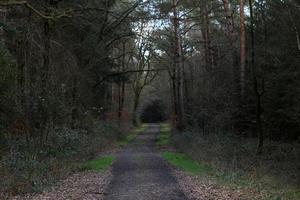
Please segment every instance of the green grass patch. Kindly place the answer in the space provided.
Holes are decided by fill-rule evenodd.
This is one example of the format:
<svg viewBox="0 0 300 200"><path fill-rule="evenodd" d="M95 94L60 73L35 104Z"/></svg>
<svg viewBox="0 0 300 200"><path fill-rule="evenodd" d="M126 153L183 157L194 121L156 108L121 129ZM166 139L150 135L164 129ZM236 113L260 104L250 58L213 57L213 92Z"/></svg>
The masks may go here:
<svg viewBox="0 0 300 200"><path fill-rule="evenodd" d="M123 147L130 143L132 141L133 141L136 136L136 134L132 134L134 133L127 135L127 136L119 141L118 140L118 145L119 147Z"/></svg>
<svg viewBox="0 0 300 200"><path fill-rule="evenodd" d="M156 145L161 146L159 147L167 146L171 144L171 125L167 123L165 123L160 125L160 133L157 139L156 140Z"/></svg>
<svg viewBox="0 0 300 200"><path fill-rule="evenodd" d="M142 132L147 128L147 124L142 124L141 126L136 128L129 134L125 137L119 141L118 141L117 145L120 147L124 147L134 140L138 134Z"/></svg>
<svg viewBox="0 0 300 200"><path fill-rule="evenodd" d="M92 170L103 171L109 168L115 160L116 158L113 156L105 156L94 160L88 161L87 162L83 164L82 169L85 170Z"/></svg>
<svg viewBox="0 0 300 200"><path fill-rule="evenodd" d="M189 157L184 154L180 153L168 152L163 152L162 155L165 159L169 161L172 165L189 173L198 175L201 174L207 174L212 172L212 168L205 164L200 163L195 161Z"/></svg>
<svg viewBox="0 0 300 200"><path fill-rule="evenodd" d="M163 132L170 132L171 130L171 124L167 123L164 123L160 124L160 131Z"/></svg>

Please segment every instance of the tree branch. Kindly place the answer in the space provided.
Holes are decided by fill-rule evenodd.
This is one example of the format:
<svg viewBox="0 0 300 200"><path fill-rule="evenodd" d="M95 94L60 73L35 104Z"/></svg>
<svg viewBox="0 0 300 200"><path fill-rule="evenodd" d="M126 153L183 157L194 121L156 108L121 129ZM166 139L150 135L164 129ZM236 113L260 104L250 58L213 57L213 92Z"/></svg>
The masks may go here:
<svg viewBox="0 0 300 200"><path fill-rule="evenodd" d="M105 76L98 82L93 86L94 88L98 86L105 81L110 77L118 76L126 74L134 73L147 72L154 72L163 71L167 69L150 69L148 70L130 70L122 72L118 72L110 74L109 74Z"/></svg>
<svg viewBox="0 0 300 200"><path fill-rule="evenodd" d="M26 1L16 1L12 2L5 2L7 3L0 2L0 7L6 7L19 6L23 6L27 8L37 15L38 16L42 18L47 20L51 20L53 21L60 18L65 17L67 17L66 13L64 11L62 14L55 16L50 16L45 14L41 12L35 8L30 4Z"/></svg>

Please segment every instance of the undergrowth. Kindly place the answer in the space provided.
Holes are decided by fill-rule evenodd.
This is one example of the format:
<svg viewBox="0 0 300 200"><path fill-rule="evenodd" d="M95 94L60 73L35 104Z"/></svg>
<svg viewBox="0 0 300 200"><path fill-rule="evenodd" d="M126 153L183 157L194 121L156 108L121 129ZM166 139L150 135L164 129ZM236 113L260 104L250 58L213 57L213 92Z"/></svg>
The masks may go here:
<svg viewBox="0 0 300 200"><path fill-rule="evenodd" d="M213 180L221 184L236 187L253 188L262 194L266 199L287 200L293 200L300 199L300 176L299 172L300 166L300 142L292 144L267 141L265 142L264 153L261 155L256 155L256 147L257 143L256 139L246 138L239 138L235 136L227 134L215 134L205 135L201 134L196 130L191 130L180 133L176 132L173 133L172 139L177 149L183 152L190 158L194 160L198 163L203 163L213 170L206 171L205 176L209 176ZM178 164L185 165L181 158L174 159Z"/></svg>
<svg viewBox="0 0 300 200"><path fill-rule="evenodd" d="M19 194L30 192L39 192L43 190L45 186L48 186L67 176L67 175L80 169L82 163L93 158L100 152L111 147L118 139L122 137L122 134L126 134L125 128L119 126L117 123L94 121L92 126L85 129L56 128L49 134L47 142L45 142L43 146L36 146L36 140L32 139L29 146L25 139L20 138L16 140L11 140L7 139L6 145L3 149L0 156L0 175L1 179L0 186L0 199L4 199Z"/></svg>

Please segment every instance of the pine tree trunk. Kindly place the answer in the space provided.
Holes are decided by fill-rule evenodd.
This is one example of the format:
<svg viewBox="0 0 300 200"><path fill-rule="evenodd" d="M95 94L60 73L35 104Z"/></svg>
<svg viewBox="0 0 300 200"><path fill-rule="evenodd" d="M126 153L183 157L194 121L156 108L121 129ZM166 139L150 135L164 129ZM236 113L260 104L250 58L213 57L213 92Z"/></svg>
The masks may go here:
<svg viewBox="0 0 300 200"><path fill-rule="evenodd" d="M183 67L182 58L181 45L180 32L179 30L180 26L178 16L177 5L178 7L178 0L173 0L173 14L174 20L173 24L174 28L175 43L174 48L174 66L176 89L176 93L177 109L178 113L177 118L177 123L176 125L178 129L183 129L184 127L184 86Z"/></svg>
<svg viewBox="0 0 300 200"><path fill-rule="evenodd" d="M249 0L250 15L250 19L251 43L251 64L252 70L253 86L255 97L256 105L256 116L255 114L256 120L256 130L258 135L258 139L257 154L261 154L263 151L264 140L264 136L262 124L262 116L261 118L262 112L261 98L262 96L264 91L260 92L259 90L258 81L256 73L255 60L255 45L254 26L253 6L253 4L252 0Z"/></svg>
<svg viewBox="0 0 300 200"><path fill-rule="evenodd" d="M243 103L243 101L245 94L245 75L246 53L246 41L245 24L244 5L244 0L240 0L240 88L241 86L240 91L241 103Z"/></svg>

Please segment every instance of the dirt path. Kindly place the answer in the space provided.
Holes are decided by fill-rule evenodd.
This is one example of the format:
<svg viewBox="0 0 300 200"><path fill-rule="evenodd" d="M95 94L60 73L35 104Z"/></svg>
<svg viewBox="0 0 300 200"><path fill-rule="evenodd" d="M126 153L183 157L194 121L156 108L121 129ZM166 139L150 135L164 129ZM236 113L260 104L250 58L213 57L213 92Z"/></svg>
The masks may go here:
<svg viewBox="0 0 300 200"><path fill-rule="evenodd" d="M185 200L187 199L180 189L176 181L175 177L171 174L171 170L164 159L159 154L155 149L155 140L156 136L159 132L159 125L151 124L145 132L138 135L135 140L117 155L117 159L112 168L113 179L108 188L105 199L108 200L132 200L136 199L141 200Z"/></svg>

